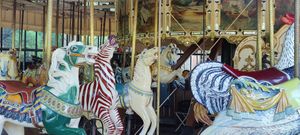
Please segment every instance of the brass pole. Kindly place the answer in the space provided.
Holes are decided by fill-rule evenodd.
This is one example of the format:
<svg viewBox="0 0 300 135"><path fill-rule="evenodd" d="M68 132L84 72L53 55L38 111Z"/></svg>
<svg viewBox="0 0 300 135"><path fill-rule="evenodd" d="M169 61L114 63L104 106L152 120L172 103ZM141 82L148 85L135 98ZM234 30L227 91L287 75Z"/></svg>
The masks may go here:
<svg viewBox="0 0 300 135"><path fill-rule="evenodd" d="M155 24L154 29L154 35L155 33L154 40L154 46L157 47L158 42L157 44L158 37L157 39L158 29L158 0L155 0L155 13L154 17L155 15L154 24Z"/></svg>
<svg viewBox="0 0 300 135"><path fill-rule="evenodd" d="M262 8L261 1L261 0L257 0L257 39L256 54L256 65L258 70L262 70L262 49L260 39L261 41L261 11L262 13L261 8Z"/></svg>
<svg viewBox="0 0 300 135"><path fill-rule="evenodd" d="M50 67L51 57L51 49L52 43L51 45L52 41L51 43L52 37L51 39L52 35L52 18L53 6L53 2L52 0L48 0L48 2L47 6L48 6L47 10L46 29L46 35L45 48L46 56L44 56L46 61L46 66L49 67Z"/></svg>
<svg viewBox="0 0 300 135"><path fill-rule="evenodd" d="M132 41L132 50L131 54L132 52L131 57L131 81L133 77L133 76L135 61L135 56L136 42L137 26L137 22L138 6L138 0L135 0L134 3L134 19L133 26Z"/></svg>
<svg viewBox="0 0 300 135"><path fill-rule="evenodd" d="M300 54L299 56L300 50L299 51L300 47L300 43L299 39L300 35L300 23L299 25L300 21L300 0L296 0L295 3L295 25L294 27L295 33L294 37L295 35L294 42L295 42L294 49L295 50L294 52L295 72L295 77L298 77L299 79L300 73L300 68L299 70L300 64Z"/></svg>
<svg viewBox="0 0 300 135"><path fill-rule="evenodd" d="M157 83L157 103L156 107L157 111L157 116L156 121L157 119L157 125L156 134L159 135L160 123L160 96L161 98L160 91L160 82L161 78L160 74L161 68L160 70L161 64L160 58L161 56L159 52L158 55L158 62L157 67L158 65L157 69L158 67L157 73L158 71L157 76L158 76ZM159 37L157 37L158 41L158 48L160 51L161 45L161 34L162 28L161 30L162 26L161 27L162 23L162 15L161 17L162 10L161 8L162 0L159 0L158 5L158 35L154 35Z"/></svg>
<svg viewBox="0 0 300 135"><path fill-rule="evenodd" d="M12 49L15 49L15 45L16 31L16 3L17 5L16 0L14 0L13 7L13 22L12 26L13 24L12 28L13 26L12 39Z"/></svg>
<svg viewBox="0 0 300 135"><path fill-rule="evenodd" d="M274 57L274 18L273 20L274 16L274 4L273 0L269 0L269 26L270 36L269 34L270 38L269 36L270 42L269 40L270 44L270 50L271 62L271 66L274 66L275 62Z"/></svg>
<svg viewBox="0 0 300 135"><path fill-rule="evenodd" d="M90 45L94 46L94 0L90 0Z"/></svg>

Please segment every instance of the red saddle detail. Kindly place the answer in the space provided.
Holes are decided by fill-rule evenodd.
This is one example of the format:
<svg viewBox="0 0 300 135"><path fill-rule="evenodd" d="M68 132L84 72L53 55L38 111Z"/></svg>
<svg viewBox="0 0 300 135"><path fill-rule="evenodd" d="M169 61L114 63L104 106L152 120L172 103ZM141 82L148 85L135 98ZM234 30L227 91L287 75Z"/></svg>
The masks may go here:
<svg viewBox="0 0 300 135"><path fill-rule="evenodd" d="M283 72L275 68L271 68L264 70L248 72L240 71L235 69L228 65L224 64L223 67L223 71L224 71L236 78L240 77L241 76L248 76L253 78L257 80L258 81L267 81L275 85L289 80L289 76Z"/></svg>
<svg viewBox="0 0 300 135"><path fill-rule="evenodd" d="M37 87L38 89L38 86L34 87L30 87L28 86L24 83L20 81L0 81L0 87L1 87L9 94L20 94L22 97L23 101L25 104L29 104L33 102L34 98L34 96L32 96L32 94Z"/></svg>

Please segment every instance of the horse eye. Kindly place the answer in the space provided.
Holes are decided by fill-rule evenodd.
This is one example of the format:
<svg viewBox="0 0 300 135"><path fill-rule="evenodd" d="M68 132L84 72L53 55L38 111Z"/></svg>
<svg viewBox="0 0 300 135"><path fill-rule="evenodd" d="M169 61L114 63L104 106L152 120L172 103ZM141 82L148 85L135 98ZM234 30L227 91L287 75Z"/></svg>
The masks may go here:
<svg viewBox="0 0 300 135"><path fill-rule="evenodd" d="M72 46L71 51L77 51L79 49L77 47L73 47Z"/></svg>

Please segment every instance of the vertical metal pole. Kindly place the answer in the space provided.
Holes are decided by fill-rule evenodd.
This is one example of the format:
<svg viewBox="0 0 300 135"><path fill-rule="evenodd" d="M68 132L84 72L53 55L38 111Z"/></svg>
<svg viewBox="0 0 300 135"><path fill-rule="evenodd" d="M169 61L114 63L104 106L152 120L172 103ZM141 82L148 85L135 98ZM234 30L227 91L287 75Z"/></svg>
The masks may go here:
<svg viewBox="0 0 300 135"><path fill-rule="evenodd" d="M2 0L0 0L0 23L1 33L2 31L2 18L3 20L2 15ZM2 42L0 43L2 46ZM2 37L0 37L1 39L2 40ZM2 47L1 48L2 50Z"/></svg>
<svg viewBox="0 0 300 135"><path fill-rule="evenodd" d="M22 54L24 54L22 68L24 72L26 68L26 41L27 37L26 39L27 35L26 37L27 33L26 35L27 31L25 29L24 34L24 50L23 48L24 53ZM21 40L20 42L22 42ZM24 10L23 11L24 13Z"/></svg>
<svg viewBox="0 0 300 135"><path fill-rule="evenodd" d="M261 0L257 0L257 39L256 54L256 60L257 64L256 62L257 68L258 70L262 70L262 49L260 40L261 38L261 11L262 13L261 9L262 7Z"/></svg>
<svg viewBox="0 0 300 135"><path fill-rule="evenodd" d="M155 16L154 22L155 26L154 27L154 46L157 47L157 46L158 42L157 44L158 38L157 36L158 32L158 8L159 4L158 6L158 0L155 0L155 13L154 18Z"/></svg>
<svg viewBox="0 0 300 135"><path fill-rule="evenodd" d="M15 47L15 43L16 33L16 3L17 5L16 0L14 0L13 7L13 22L12 26L13 24L12 28L13 26L12 39L12 49L16 48Z"/></svg>
<svg viewBox="0 0 300 135"><path fill-rule="evenodd" d="M299 56L300 50L299 51L300 47L300 43L299 39L300 35L300 23L299 25L300 21L300 0L295 0L295 26L293 27L295 27L294 31L295 29L295 33L294 37L295 36L294 40L295 44L294 50L296 51L294 51L295 55L294 53L295 61L294 59L295 65L295 77L298 77L299 79L300 73L300 68L299 70L300 64L300 54Z"/></svg>
<svg viewBox="0 0 300 135"><path fill-rule="evenodd" d="M64 29L65 19L65 0L61 1L63 2L62 5L63 6L62 13L62 46L64 46L64 39L65 35L64 37L65 31L64 32L65 27Z"/></svg>
<svg viewBox="0 0 300 135"><path fill-rule="evenodd" d="M53 6L53 2L52 0L48 0L47 9L47 19L46 23L47 21L46 28L46 35L45 48L46 56L44 56L44 57L46 61L46 66L49 67L50 67L51 57L51 50L52 44L51 46L52 37L51 39L52 35L52 18Z"/></svg>
<svg viewBox="0 0 300 135"><path fill-rule="evenodd" d="M2 21L1 20L3 19L2 16L2 0L0 0L0 51L2 52L3 48L3 30Z"/></svg>
<svg viewBox="0 0 300 135"><path fill-rule="evenodd" d="M206 16L204 15L202 16L203 22L203 27L202 25L203 32L202 41L206 40L205 39L206 33L205 34L206 30ZM203 47L204 49L200 51L202 55L200 56L201 60L201 63L205 61L206 56L205 47L206 49L205 45L207 44L203 44ZM207 1L205 0L203 2L203 8L202 12L205 13L206 13L206 9L205 6ZM198 50L197 52L199 52Z"/></svg>
<svg viewBox="0 0 300 135"><path fill-rule="evenodd" d="M75 40L80 41L80 35L81 37L80 32L80 16L81 10L80 9L81 3L80 5L80 0L78 0L77 5L77 37L76 35L77 39Z"/></svg>
<svg viewBox="0 0 300 135"><path fill-rule="evenodd" d="M103 28L103 32L102 30L103 34L102 37L103 35L102 42L103 43L104 43L105 33L106 21L106 17L107 13L108 12L104 11L104 15Z"/></svg>
<svg viewBox="0 0 300 135"><path fill-rule="evenodd" d="M156 121L157 119L157 125L156 134L159 135L160 125L160 78L161 80L160 72L161 68L160 70L161 64L160 57L161 57L159 52L158 55L158 63L157 67L158 69L157 74L158 78L157 83L157 107L156 105L157 109L157 116ZM161 16L162 10L161 8L162 0L159 0L158 5L158 35L155 36L158 36L158 47L160 50L161 46L161 30L162 32L161 28L162 22L161 18L162 18Z"/></svg>
<svg viewBox="0 0 300 135"><path fill-rule="evenodd" d="M94 0L90 0L90 45L94 46Z"/></svg>
<svg viewBox="0 0 300 135"><path fill-rule="evenodd" d="M97 36L97 40L98 42L97 46L99 49L100 45L100 36Z"/></svg>
<svg viewBox="0 0 300 135"><path fill-rule="evenodd" d="M38 54L38 32L35 32L35 55L37 58Z"/></svg>
<svg viewBox="0 0 300 135"><path fill-rule="evenodd" d="M18 55L19 53L19 58L20 58L22 50L22 47L23 35L24 37L23 33L24 29L23 31L24 17L24 10L20 10L20 18L19 23L20 21L19 26L19 32L20 30L19 35L19 51ZM23 68L22 68L24 72L25 68L25 61L23 61ZM19 66L21 65L21 61L20 60L18 64ZM23 56L24 58L27 56ZM24 50L22 51L25 51L25 47Z"/></svg>
<svg viewBox="0 0 300 135"><path fill-rule="evenodd" d="M72 19L73 15L72 14L72 10L70 10L70 14L69 23L68 21L69 25L69 36L68 34L69 38L68 42L69 42L73 40L73 35L72 31L73 33L72 26ZM72 8L72 4L70 4L70 9Z"/></svg>
<svg viewBox="0 0 300 135"><path fill-rule="evenodd" d="M100 36L99 34L100 38L100 46L102 43L102 22L103 24L102 20L104 19L100 18Z"/></svg>
<svg viewBox="0 0 300 135"><path fill-rule="evenodd" d="M81 8L79 8L80 10L80 27L79 25L80 29L80 33L79 31L80 34L79 34L81 37L81 42L83 40L82 37L82 25L83 21L81 20L83 20L82 15L83 12ZM83 4L78 5L81 6Z"/></svg>
<svg viewBox="0 0 300 135"><path fill-rule="evenodd" d="M269 36L270 42L269 40L270 44L270 50L271 62L271 66L274 66L275 61L274 58L274 2L273 0L269 0L269 26L270 36L269 34L270 38Z"/></svg>
<svg viewBox="0 0 300 135"><path fill-rule="evenodd" d="M134 0L134 19L133 26L132 41L132 50L131 54L132 52L131 57L131 66L130 71L131 69L131 74L130 76L132 80L133 76L135 61L135 55L136 41L137 23L138 7L138 0Z"/></svg>

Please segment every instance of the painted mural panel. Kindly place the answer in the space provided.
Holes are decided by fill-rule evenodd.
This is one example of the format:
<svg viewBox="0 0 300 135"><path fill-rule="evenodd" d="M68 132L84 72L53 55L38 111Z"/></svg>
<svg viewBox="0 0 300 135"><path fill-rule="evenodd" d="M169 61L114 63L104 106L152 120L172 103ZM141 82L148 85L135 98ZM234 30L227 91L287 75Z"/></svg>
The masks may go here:
<svg viewBox="0 0 300 135"><path fill-rule="evenodd" d="M225 30L242 11L248 4L252 0L222 0L221 21L221 29ZM255 30L257 27L257 5L256 0L253 0L250 4L248 8L244 11L237 21L230 27L230 30L236 30L240 29ZM276 31L282 26L282 22L279 19L287 13L294 13L294 0L275 0L275 7L276 5L275 12L275 31Z"/></svg>
<svg viewBox="0 0 300 135"><path fill-rule="evenodd" d="M256 0L250 1L252 0L222 0L221 20L221 24L220 26L222 30L224 30L228 29L229 26L242 11L244 8L245 10L238 19L229 29L230 30L236 30L240 29L253 30L257 29L257 15ZM247 6L249 2L252 2L251 3L247 9L245 9Z"/></svg>
<svg viewBox="0 0 300 135"><path fill-rule="evenodd" d="M203 29L203 22L205 15L205 14L203 11L204 0L172 0L172 14L178 21L183 27L185 30L190 31L202 31ZM171 31L183 31L179 24L176 23L172 17L171 26Z"/></svg>
<svg viewBox="0 0 300 135"><path fill-rule="evenodd" d="M139 8L137 22L137 32L140 33L150 32L154 32L154 23L155 15L154 17L155 9L155 0L139 0Z"/></svg>

